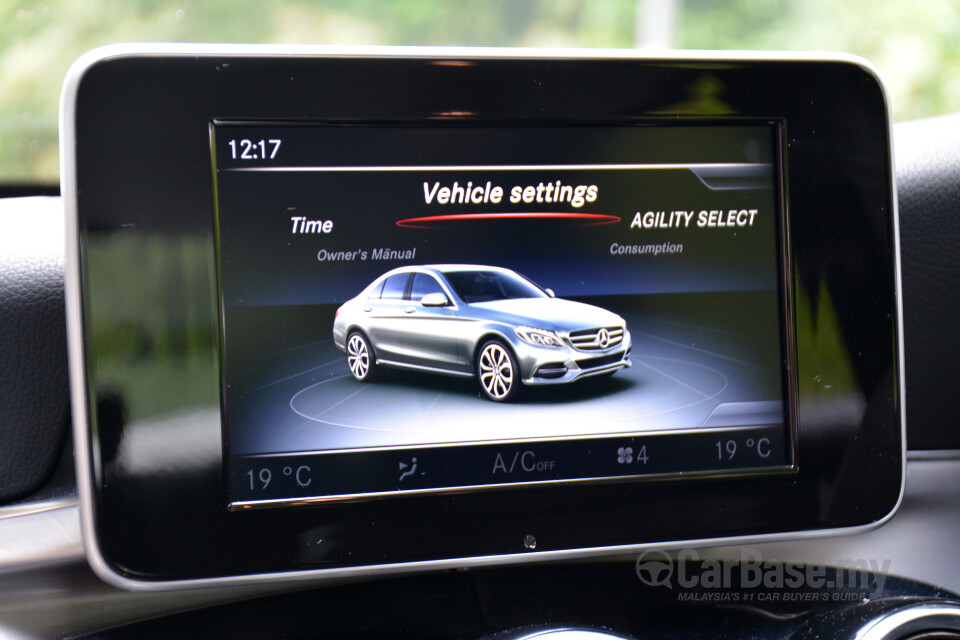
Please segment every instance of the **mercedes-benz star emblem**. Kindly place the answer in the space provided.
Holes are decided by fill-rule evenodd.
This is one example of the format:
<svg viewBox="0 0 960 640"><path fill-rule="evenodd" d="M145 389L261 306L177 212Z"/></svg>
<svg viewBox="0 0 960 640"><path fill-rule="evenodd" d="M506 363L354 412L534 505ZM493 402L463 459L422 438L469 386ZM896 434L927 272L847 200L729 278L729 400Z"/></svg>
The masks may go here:
<svg viewBox="0 0 960 640"><path fill-rule="evenodd" d="M602 328L598 331L596 339L597 343L601 348L605 348L609 345L610 337L608 332L606 328Z"/></svg>

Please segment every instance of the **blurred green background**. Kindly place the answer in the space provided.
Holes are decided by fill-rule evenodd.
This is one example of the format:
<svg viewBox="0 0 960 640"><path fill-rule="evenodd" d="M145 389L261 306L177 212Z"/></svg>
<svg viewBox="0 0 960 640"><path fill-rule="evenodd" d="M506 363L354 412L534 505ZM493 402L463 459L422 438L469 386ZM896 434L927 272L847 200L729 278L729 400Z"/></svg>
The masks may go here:
<svg viewBox="0 0 960 640"><path fill-rule="evenodd" d="M906 120L960 110L960 0L920 2L897 0L585 0L333 0L271 2L260 0L4 0L0 5L0 182L58 182L57 115L59 93L67 68L82 53L102 44L137 41L393 45L428 45L582 47L840 51L862 55L879 69L889 92L895 120Z"/></svg>

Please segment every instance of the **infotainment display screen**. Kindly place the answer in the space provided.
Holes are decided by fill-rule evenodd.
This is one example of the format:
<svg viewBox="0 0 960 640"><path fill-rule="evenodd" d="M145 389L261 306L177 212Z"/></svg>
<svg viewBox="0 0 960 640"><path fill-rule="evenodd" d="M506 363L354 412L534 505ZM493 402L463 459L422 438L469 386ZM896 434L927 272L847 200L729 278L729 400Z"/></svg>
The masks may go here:
<svg viewBox="0 0 960 640"><path fill-rule="evenodd" d="M231 508L241 508L407 493L565 481L782 471L791 466L792 424L785 363L784 222L780 185L780 124L766 120L733 124L562 126L355 125L214 120L210 125L215 175L222 341L222 416Z"/></svg>
<svg viewBox="0 0 960 640"><path fill-rule="evenodd" d="M534 51L453 49L340 49L126 45L94 51L76 64L65 83L61 111L62 192L68 225L66 296L78 486L87 555L98 574L121 587L150 589L452 568L751 541L875 526L891 516L902 495L905 465L897 226L888 114L883 88L867 63L843 56L676 53L654 58L630 51Z"/></svg>

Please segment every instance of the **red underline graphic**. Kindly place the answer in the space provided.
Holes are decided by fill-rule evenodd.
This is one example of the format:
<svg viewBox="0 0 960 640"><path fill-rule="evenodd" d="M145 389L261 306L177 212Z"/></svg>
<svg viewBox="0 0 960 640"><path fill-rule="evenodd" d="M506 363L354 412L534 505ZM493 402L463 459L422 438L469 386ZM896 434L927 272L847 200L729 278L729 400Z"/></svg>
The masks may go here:
<svg viewBox="0 0 960 640"><path fill-rule="evenodd" d="M591 226L620 223L621 217L603 214L560 212L513 212L511 213L485 213L463 214L451 214L403 219L396 222L397 226L407 228L434 228L439 223L471 221L540 219L572 221Z"/></svg>

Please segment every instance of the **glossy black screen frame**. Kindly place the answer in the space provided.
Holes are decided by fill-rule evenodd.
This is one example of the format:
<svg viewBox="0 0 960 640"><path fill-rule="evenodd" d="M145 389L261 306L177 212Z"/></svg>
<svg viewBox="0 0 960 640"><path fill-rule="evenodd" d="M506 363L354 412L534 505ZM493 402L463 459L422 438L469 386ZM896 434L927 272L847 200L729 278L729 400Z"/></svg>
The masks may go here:
<svg viewBox="0 0 960 640"><path fill-rule="evenodd" d="M83 345L83 406L90 417L89 464L81 465L81 485L90 485L89 515L102 565L121 577L151 582L354 568L460 559L456 564L479 564L492 555L502 561L556 556L557 552L855 527L879 522L898 505L904 476L896 226L887 111L881 87L869 69L845 61L474 58L461 53L429 58L196 55L115 55L88 65L76 85L72 158L76 196L81 310L77 309ZM105 359L98 332L113 326L92 303L91 293L108 280L109 261L91 251L97 240L131 234L212 238L213 192L207 129L210 119L404 122L451 118L486 121L595 123L687 118L716 122L738 118L784 121L790 273L793 294L832 302L836 337L852 359L840 364L813 326L818 315L796 314L789 328L796 344L798 472L789 475L657 482L634 482L426 496L231 514L223 505L222 460L210 460L184 471L173 454L168 464L134 474L110 469L125 434L124 398L100 378L97 362ZM859 409L856 420L828 389L808 385L842 368L848 367ZM163 276L144 266L121 275L127 283L164 288ZM126 309L133 323L157 312L154 308ZM147 344L143 356L161 347ZM534 536L536 549L523 545Z"/></svg>

